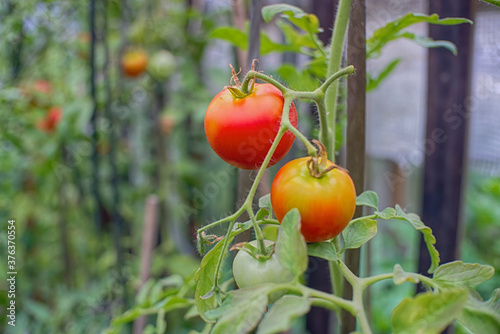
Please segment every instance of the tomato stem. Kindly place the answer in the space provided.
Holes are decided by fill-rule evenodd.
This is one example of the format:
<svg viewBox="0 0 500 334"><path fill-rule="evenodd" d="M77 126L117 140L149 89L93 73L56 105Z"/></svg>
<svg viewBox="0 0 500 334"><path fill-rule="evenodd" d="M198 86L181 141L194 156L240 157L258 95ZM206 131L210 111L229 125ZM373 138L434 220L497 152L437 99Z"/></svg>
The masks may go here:
<svg viewBox="0 0 500 334"><path fill-rule="evenodd" d="M344 46L344 42L351 9L352 0L340 0L336 14L332 38L329 61L327 71L327 76L330 76L340 69L341 62ZM328 121L327 125L330 129L330 140L324 143L328 150L328 155L331 161L335 163L335 132L336 114L338 91L338 81L333 81L331 86L327 91L325 98L325 103Z"/></svg>

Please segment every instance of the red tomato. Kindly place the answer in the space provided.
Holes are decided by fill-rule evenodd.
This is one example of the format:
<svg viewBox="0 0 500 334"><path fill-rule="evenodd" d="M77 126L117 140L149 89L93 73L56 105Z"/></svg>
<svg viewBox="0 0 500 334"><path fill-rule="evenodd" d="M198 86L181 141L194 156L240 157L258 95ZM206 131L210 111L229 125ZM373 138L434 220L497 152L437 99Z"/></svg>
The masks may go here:
<svg viewBox="0 0 500 334"><path fill-rule="evenodd" d="M278 172L273 181L271 189L271 198L272 206L277 218L281 222L286 213L296 207L301 215L301 231L307 242L319 242L331 239L341 233L351 220L355 210L356 192L352 179L346 171L336 168L327 172L319 178L314 177L310 174L307 164L309 157L292 160L283 166ZM332 166L332 162L328 161L326 166Z"/></svg>
<svg viewBox="0 0 500 334"><path fill-rule="evenodd" d="M56 128L62 116L62 109L58 107L51 107L44 118L38 122L37 127L41 130L45 132L53 132Z"/></svg>
<svg viewBox="0 0 500 334"><path fill-rule="evenodd" d="M144 50L140 49L136 49L126 52L123 56L121 62L122 67L123 71L127 76L132 77L136 77L145 71L148 63L148 55Z"/></svg>
<svg viewBox="0 0 500 334"><path fill-rule="evenodd" d="M207 138L209 143L215 152L226 162L236 167L244 169L258 169L262 164L279 130L284 102L281 91L271 84L255 84L253 91L248 96L241 98L234 97L227 87L213 99L206 112L204 125ZM294 135L288 131L283 136L274 153L268 166L272 166L283 158L289 152L294 140ZM293 103L290 109L289 118L292 125L297 128L297 113Z"/></svg>

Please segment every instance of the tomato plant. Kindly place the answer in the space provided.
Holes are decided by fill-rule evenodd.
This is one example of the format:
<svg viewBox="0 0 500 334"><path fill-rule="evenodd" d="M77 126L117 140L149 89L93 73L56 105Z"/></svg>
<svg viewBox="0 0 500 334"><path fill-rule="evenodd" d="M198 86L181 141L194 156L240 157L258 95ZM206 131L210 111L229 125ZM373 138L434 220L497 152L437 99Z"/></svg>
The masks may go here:
<svg viewBox="0 0 500 334"><path fill-rule="evenodd" d="M287 212L296 207L301 215L301 231L307 242L318 242L330 239L340 234L350 221L355 211L356 193L353 182L348 173L330 161L325 161L325 167L332 169L316 176L310 175L313 162L311 158L305 157L290 161L279 170L273 181L271 189L271 200L274 211L278 220L281 221Z"/></svg>
<svg viewBox="0 0 500 334"><path fill-rule="evenodd" d="M324 49L316 34L320 31L317 17L293 6L282 4L263 8L263 18L269 22L277 13L288 19L295 27L291 30L280 26L291 45L273 44L281 50L301 50L309 56L315 56L315 75L319 75L322 83L312 80L308 91L297 91L252 68L240 83L233 71L234 86L228 87L214 97L205 114L205 131L209 144L222 159L232 165L244 169L258 169L248 194L235 212L197 230L198 248L203 257L194 278L194 298L186 298L185 291L193 288L192 282L185 283L179 295L166 297L160 302L130 310L117 320L124 322L141 315L157 313L160 324L165 312L195 304L187 313L199 315L206 323L202 333L277 333L292 329L294 319L307 314L313 305L354 316L360 331L365 334L372 334L370 314L366 309L365 291L375 283L389 280L398 285L405 283L422 283L427 291L403 300L394 310L391 319L394 333L439 333L452 323L459 323L472 332L496 332L500 325L499 306L500 290L496 290L486 302L477 297L474 287L490 279L494 273L491 266L455 261L441 265L432 230L423 223L418 215L407 212L399 206L380 209L377 193L367 190L358 195L348 172L335 164L336 113L340 78L354 73L354 66L341 67L344 41L352 1L340 0L330 50ZM428 272L432 277L404 271L401 265L395 264L392 270L372 276L362 276L352 269L345 251L360 248L378 233L377 226L385 221L405 222L421 234L431 260ZM368 44L380 48L390 40L403 37L414 39L413 34L401 34L400 30L418 21L440 24L455 24L469 22L464 19L410 14L383 27ZM264 176L266 168L276 163L287 153L296 137L305 147L304 157L291 161L280 169L274 178L270 194L259 198L259 210L255 212L254 205L257 188ZM302 281L308 267L309 257L318 257L328 261L333 294L305 286ZM300 99L315 103L319 120L319 136L311 140L297 129L297 113L293 102ZM225 264L235 236L252 229L256 239L248 244L232 246L240 249L232 264L232 278ZM272 243L264 239L263 227L278 228L277 239L272 253ZM224 224L228 225L223 236L211 235L206 232ZM372 213L353 217L356 206L367 208ZM343 286L348 286L353 294L344 294ZM439 45L427 40L429 47ZM233 276L238 288L233 290ZM241 38L241 31L233 33ZM241 222L243 214L249 218Z"/></svg>
<svg viewBox="0 0 500 334"><path fill-rule="evenodd" d="M248 94L235 95L234 87L227 87L214 97L206 110L204 127L208 141L215 152L226 162L236 167L244 169L259 169L279 130L283 110L284 100L281 91L271 84L255 84ZM283 136L270 160L269 166L273 165L282 159L289 152L294 140L294 136L291 132L287 132ZM297 113L293 103L290 109L289 118L292 125L297 128Z"/></svg>
<svg viewBox="0 0 500 334"><path fill-rule="evenodd" d="M146 69L148 64L148 55L144 50L140 49L133 49L135 50L130 50L125 53L121 59L121 63L124 74L130 77L136 77L143 73Z"/></svg>
<svg viewBox="0 0 500 334"><path fill-rule="evenodd" d="M282 283L290 281L293 279L292 273L280 263L278 258L274 253L269 257L261 256L257 258L244 249L240 249L233 261L233 274L235 281L239 288L243 288L257 285L265 283ZM273 242L264 239L266 246L273 245ZM257 241L252 241L249 245L257 246Z"/></svg>

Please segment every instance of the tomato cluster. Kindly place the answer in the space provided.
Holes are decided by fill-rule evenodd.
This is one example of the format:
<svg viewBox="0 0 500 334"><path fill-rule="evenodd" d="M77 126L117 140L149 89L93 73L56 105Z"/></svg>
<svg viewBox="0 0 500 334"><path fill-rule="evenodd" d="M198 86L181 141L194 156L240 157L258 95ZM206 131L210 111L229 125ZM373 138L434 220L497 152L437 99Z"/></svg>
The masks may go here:
<svg viewBox="0 0 500 334"><path fill-rule="evenodd" d="M328 240L340 234L351 220L355 210L356 194L354 184L348 173L328 160L320 144L320 154L317 158L306 157L293 160L283 166L275 176L271 189L271 202L276 217L280 222L290 210L297 208L301 217L301 232L307 242L319 242ZM280 90L271 84L255 84L249 94L235 94L234 90L240 87L227 87L213 98L206 112L204 127L209 144L219 157L233 166L244 169L257 169L261 167L280 129L284 103L284 99ZM233 273L239 288L262 283L283 282L292 279L274 255L264 261L241 249L236 256L233 265ZM277 163L289 152L294 140L294 135L288 130L278 143L267 167ZM289 112L289 120L293 127L297 128L298 122L295 106L291 104Z"/></svg>

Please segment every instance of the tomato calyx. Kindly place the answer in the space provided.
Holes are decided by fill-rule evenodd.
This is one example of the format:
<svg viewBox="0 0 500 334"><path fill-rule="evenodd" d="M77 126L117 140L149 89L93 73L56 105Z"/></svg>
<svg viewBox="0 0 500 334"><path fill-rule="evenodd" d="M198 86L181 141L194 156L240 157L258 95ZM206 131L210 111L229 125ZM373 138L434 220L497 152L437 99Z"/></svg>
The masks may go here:
<svg viewBox="0 0 500 334"><path fill-rule="evenodd" d="M250 243L246 242L242 242L240 243L235 244L230 248L231 252L233 250L245 251L246 252L254 258L260 261L265 261L269 260L274 253L274 243L270 245L267 246L263 251L264 253L259 252L259 249Z"/></svg>
<svg viewBox="0 0 500 334"><path fill-rule="evenodd" d="M250 83L250 87L247 92L242 90L242 85L238 77L238 74L242 71L236 72L234 68L230 63L229 67L230 66L232 74L230 81L230 86L226 88L230 91L234 98L238 99L242 99L250 95L253 91L255 83L255 78L251 79L249 83ZM255 69L255 63L259 60L255 59L254 59L251 66L251 70L254 71Z"/></svg>
<svg viewBox="0 0 500 334"><path fill-rule="evenodd" d="M319 149L318 155L315 157L311 157L311 159L307 162L307 166L309 171L312 176L316 178L320 178L324 175L333 169L337 169L346 170L335 164L328 165L328 160L327 156L326 147L318 140L314 139L313 142Z"/></svg>

